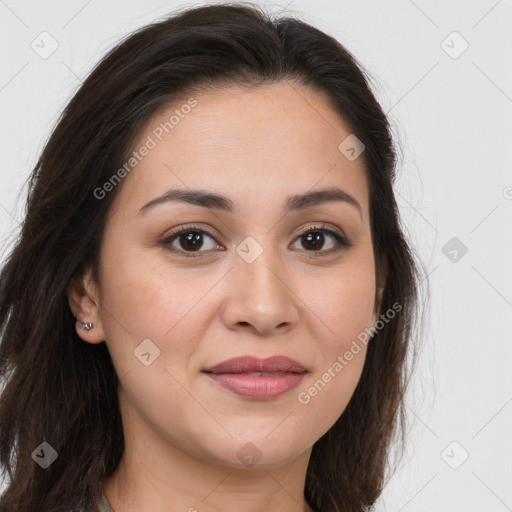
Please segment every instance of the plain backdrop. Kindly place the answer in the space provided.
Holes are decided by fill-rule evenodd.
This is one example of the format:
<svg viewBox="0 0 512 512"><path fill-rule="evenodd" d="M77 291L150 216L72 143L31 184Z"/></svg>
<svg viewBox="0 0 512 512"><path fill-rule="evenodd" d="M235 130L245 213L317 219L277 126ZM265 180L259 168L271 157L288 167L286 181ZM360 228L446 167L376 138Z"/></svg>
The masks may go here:
<svg viewBox="0 0 512 512"><path fill-rule="evenodd" d="M386 488L378 510L398 512L500 512L512 509L512 337L512 170L512 0L452 1L401 0L391 1L319 0L282 2L258 2L273 11L294 13L337 38L355 55L372 76L374 91L391 121L403 149L396 189L404 225L427 270L431 304L425 327L425 345L408 399L408 412L412 426L405 460ZM63 107L94 65L121 36L180 7L200 3L154 0L67 0L0 0L1 65L0 70L0 235L4 251L17 233L23 214L26 190L24 183Z"/></svg>

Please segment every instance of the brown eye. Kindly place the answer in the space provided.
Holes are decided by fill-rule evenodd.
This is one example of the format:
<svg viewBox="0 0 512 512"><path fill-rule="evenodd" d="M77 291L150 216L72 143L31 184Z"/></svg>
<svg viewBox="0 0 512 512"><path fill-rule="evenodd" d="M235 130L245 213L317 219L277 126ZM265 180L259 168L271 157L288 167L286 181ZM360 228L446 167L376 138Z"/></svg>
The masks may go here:
<svg viewBox="0 0 512 512"><path fill-rule="evenodd" d="M301 247L298 248L309 252L315 252L319 255L335 253L344 248L349 248L352 244L345 237L334 231L323 228L313 228L302 233L296 240L301 242Z"/></svg>
<svg viewBox="0 0 512 512"><path fill-rule="evenodd" d="M310 232L306 234L301 236L302 244L304 248L308 249L317 250L321 249L324 245L325 241L325 234L317 231L318 232Z"/></svg>
<svg viewBox="0 0 512 512"><path fill-rule="evenodd" d="M202 234L198 232L188 232L190 233L180 234L177 239L181 248L186 250L197 251L201 248L204 242L203 239Z"/></svg>
<svg viewBox="0 0 512 512"><path fill-rule="evenodd" d="M196 228L189 226L187 227L183 227L173 233L160 242L163 245L167 247L171 251L183 254L185 256L195 256L201 253L208 252L216 248L223 249L212 235L203 229Z"/></svg>

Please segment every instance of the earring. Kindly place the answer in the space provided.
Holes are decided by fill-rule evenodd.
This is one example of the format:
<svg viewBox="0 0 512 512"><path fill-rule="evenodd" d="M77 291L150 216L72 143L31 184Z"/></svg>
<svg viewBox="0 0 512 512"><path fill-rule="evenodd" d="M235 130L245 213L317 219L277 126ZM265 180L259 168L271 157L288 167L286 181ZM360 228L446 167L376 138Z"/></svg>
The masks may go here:
<svg viewBox="0 0 512 512"><path fill-rule="evenodd" d="M82 329L88 331L92 328L93 324L94 323L82 323L79 321L77 321L80 329Z"/></svg>

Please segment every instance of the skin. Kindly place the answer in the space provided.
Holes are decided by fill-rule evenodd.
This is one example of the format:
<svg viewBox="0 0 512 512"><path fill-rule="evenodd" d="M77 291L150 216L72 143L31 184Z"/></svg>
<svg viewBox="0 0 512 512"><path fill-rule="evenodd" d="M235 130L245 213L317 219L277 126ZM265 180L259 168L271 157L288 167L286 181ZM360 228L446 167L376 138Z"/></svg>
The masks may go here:
<svg viewBox="0 0 512 512"><path fill-rule="evenodd" d="M298 394L309 389L365 329L374 325L378 317L373 308L376 291L374 259L369 220L368 188L361 157L350 162L337 147L351 132L320 93L292 82L281 82L255 89L231 87L195 94L197 105L123 180L109 212L100 257L100 282L93 282L90 272L73 282L68 294L71 310L80 321L95 324L89 332L76 328L80 338L89 343L106 342L120 380L119 397L125 436L125 452L117 472L103 483L106 496L115 512L165 512L169 510L198 511L312 511L304 498L305 475L313 444L332 426L346 408L360 377L366 353L366 345L308 404L299 403ZM245 399L225 389L201 372L204 368L239 355L285 355L302 363L309 371L297 387L272 400ZM200 189L224 195L238 203L239 211L232 213L179 202L165 202L138 214L144 204L172 188ZM288 196L336 186L353 196L361 206L361 213L349 203L331 201L283 216L281 211ZM199 254L175 239L170 248L158 243L177 228L193 224L212 232L214 239L205 233ZM337 244L329 234L315 251L298 230L325 224L328 229L340 230L354 245L328 255ZM165 107L141 131L133 149L139 148L155 128L185 102L188 96ZM256 260L248 264L234 249L250 235L264 250ZM147 367L133 353L143 339L151 339L161 354ZM251 442L262 455L252 468L242 464L236 453ZM190 259L183 255L187 249L200 257Z"/></svg>

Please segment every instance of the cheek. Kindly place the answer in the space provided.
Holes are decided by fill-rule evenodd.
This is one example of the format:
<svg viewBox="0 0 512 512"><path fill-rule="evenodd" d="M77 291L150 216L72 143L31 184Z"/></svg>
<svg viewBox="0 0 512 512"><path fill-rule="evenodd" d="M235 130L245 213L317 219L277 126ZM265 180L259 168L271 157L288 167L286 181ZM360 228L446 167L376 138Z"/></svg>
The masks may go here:
<svg viewBox="0 0 512 512"><path fill-rule="evenodd" d="M324 292L323 299L324 303L321 309L324 313L323 320L328 325L334 336L326 346L342 347L349 340L356 337L362 331L371 325L375 292L375 287L373 279L367 276L357 279L349 275L346 279L341 279L337 285L333 285Z"/></svg>
<svg viewBox="0 0 512 512"><path fill-rule="evenodd" d="M365 345L359 343L359 347L348 347L348 351L341 350L330 359L328 364L304 383L297 395L297 414L302 420L302 425L304 429L311 433L311 437L319 438L328 431L343 413L352 397L361 375L364 364L366 349ZM350 353L350 360L345 356Z"/></svg>
<svg viewBox="0 0 512 512"><path fill-rule="evenodd" d="M341 350L367 328L371 326L373 317L373 310L376 288L372 252L361 250L347 258L336 271L311 274L308 280L304 281L300 297L307 297L304 302L311 306L312 311L318 319L318 323L325 335L316 337L323 347L323 353L331 358Z"/></svg>
<svg viewBox="0 0 512 512"><path fill-rule="evenodd" d="M367 332L372 323L375 288L374 269L370 254L369 258L361 257L358 264L346 265L343 270L337 273L335 278L314 281L321 286L315 288L316 292L308 291L309 302L314 305L313 310L318 319L317 325L316 348L319 355L314 371L298 390L297 400L306 421L312 420L311 428L325 433L340 416L350 400L359 381L364 365L366 353Z"/></svg>
<svg viewBox="0 0 512 512"><path fill-rule="evenodd" d="M108 348L118 375L124 397L144 420L158 430L165 424L170 432L180 432L185 424L189 427L196 416L201 418L204 413L190 397L188 379L188 364L211 319L201 300L218 280L218 276L199 271L193 275L166 263L165 258L148 257L149 251L126 249L122 251L111 251L102 276L104 294L100 297L105 310L102 316ZM149 353L145 362L143 355Z"/></svg>
<svg viewBox="0 0 512 512"><path fill-rule="evenodd" d="M186 317L199 304L201 299L215 284L218 279L217 273L199 268L193 270L185 269L166 259L165 254L158 249L150 250L146 248L124 248L124 250L109 250L107 246L105 253L109 255L106 260L102 277L105 292L100 299L106 310L112 314L112 320L127 330L130 334L137 338L153 336L157 339L162 339L172 330L178 328L182 318Z"/></svg>
<svg viewBox="0 0 512 512"><path fill-rule="evenodd" d="M199 338L202 327L209 319L206 312L202 310L201 298L206 295L218 280L217 276L198 271L193 276L167 263L164 258L149 257L152 251L126 248L117 251L107 245L105 252L106 257L102 275L103 291L100 299L103 311L102 318L107 344L119 374L123 374L133 367L138 369L140 362L135 357L134 352L144 340L151 340L161 352L161 357L155 360L155 367L169 357L170 342L172 339L172 352L179 355L180 360L193 352L194 347L190 340ZM197 311L202 311L203 322L198 322Z"/></svg>

